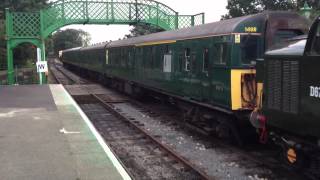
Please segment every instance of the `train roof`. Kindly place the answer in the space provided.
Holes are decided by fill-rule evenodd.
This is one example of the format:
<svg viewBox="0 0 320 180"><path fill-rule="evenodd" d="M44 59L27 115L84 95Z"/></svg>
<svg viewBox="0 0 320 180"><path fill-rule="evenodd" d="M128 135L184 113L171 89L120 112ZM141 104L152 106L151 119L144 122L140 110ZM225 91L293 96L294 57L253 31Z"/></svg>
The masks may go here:
<svg viewBox="0 0 320 180"><path fill-rule="evenodd" d="M236 33L245 28L242 28L244 24L248 24L252 25L253 22L262 23L261 25L264 25L267 18L272 17L276 18L278 16L289 16L298 18L302 18L298 14L293 12L273 11L266 11L261 13L252 15L229 19L192 27L177 30L167 31L147 35L126 39L124 40L114 41L107 45L107 47L112 47L127 46L145 43L151 42L172 41L187 39L191 39L227 34Z"/></svg>
<svg viewBox="0 0 320 180"><path fill-rule="evenodd" d="M67 52L81 49L83 47L76 47L74 48L73 48L62 50L62 52Z"/></svg>
<svg viewBox="0 0 320 180"><path fill-rule="evenodd" d="M218 35L228 35L234 33L240 33L243 28L245 24L253 25L254 22L259 24L259 22L262 27L264 25L266 20L271 17L273 18L282 17L290 17L298 19L302 17L297 14L298 13L283 11L264 11L264 12L256 14L234 18L215 22L183 29L167 31L136 37L120 40L110 42L106 42L87 47L80 48L82 50L86 50L108 48L125 46L129 46L159 42L163 44L172 42L179 40L189 39L193 39Z"/></svg>

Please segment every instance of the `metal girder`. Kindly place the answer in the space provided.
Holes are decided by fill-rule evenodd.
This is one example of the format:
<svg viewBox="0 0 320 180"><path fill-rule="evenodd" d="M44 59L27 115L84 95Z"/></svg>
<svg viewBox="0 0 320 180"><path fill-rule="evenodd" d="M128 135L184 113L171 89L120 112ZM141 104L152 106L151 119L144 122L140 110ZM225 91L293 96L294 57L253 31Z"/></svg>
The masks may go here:
<svg viewBox="0 0 320 180"><path fill-rule="evenodd" d="M8 79L8 84L14 84L14 76L12 51L18 44L26 42L32 43L42 50L42 61L45 61L45 56L44 39L50 35L51 33L64 26L72 24L131 24L144 23L156 25L166 30L178 29L201 24L204 24L204 13L193 15L180 15L175 11L169 7L159 2L150 0L59 0L49 4L46 8L36 12L12 12L8 9L6 9L6 27L7 49ZM45 79L44 82L39 83L45 83Z"/></svg>

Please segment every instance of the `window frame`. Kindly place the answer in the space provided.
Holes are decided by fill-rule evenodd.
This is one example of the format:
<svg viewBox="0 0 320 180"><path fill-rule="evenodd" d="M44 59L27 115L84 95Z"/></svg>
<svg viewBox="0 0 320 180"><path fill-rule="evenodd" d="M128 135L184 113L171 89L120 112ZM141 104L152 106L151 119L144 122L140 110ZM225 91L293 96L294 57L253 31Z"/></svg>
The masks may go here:
<svg viewBox="0 0 320 180"><path fill-rule="evenodd" d="M202 72L207 73L208 73L210 67L209 63L210 59L210 55L209 48L208 49L207 47L203 49L202 58ZM205 65L207 66L205 69Z"/></svg>
<svg viewBox="0 0 320 180"><path fill-rule="evenodd" d="M312 56L320 56L320 22L319 20L315 25L315 27L314 31L312 35L312 38L309 51L309 55ZM314 50L315 44L318 45L318 50ZM317 39L319 42L317 43L316 44Z"/></svg>
<svg viewBox="0 0 320 180"><path fill-rule="evenodd" d="M215 56L213 59L213 63L214 65L223 66L227 65L228 53L228 43L226 42L221 42L214 44L214 47L213 47L215 51L218 56ZM224 48L221 48L222 47ZM225 49L227 50L224 50Z"/></svg>
<svg viewBox="0 0 320 180"><path fill-rule="evenodd" d="M189 48L184 48L184 71L188 72L191 71L191 49Z"/></svg>
<svg viewBox="0 0 320 180"><path fill-rule="evenodd" d="M106 49L106 59L105 64L108 65L109 65L109 51L110 50Z"/></svg>

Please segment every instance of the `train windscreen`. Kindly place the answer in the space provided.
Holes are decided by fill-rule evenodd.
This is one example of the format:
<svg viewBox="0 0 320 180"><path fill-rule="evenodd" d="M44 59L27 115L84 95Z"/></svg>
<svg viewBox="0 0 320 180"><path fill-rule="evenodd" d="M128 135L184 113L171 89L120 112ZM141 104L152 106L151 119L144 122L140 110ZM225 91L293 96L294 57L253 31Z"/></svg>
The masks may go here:
<svg viewBox="0 0 320 180"><path fill-rule="evenodd" d="M260 36L248 35L245 35L241 36L241 42L240 46L241 50L241 58L242 64L255 64L256 59L260 57L259 48L258 50L259 44L259 40Z"/></svg>
<svg viewBox="0 0 320 180"><path fill-rule="evenodd" d="M319 23L316 30L312 40L311 52L310 50L311 55L320 55L320 23Z"/></svg>
<svg viewBox="0 0 320 180"><path fill-rule="evenodd" d="M281 29L277 30L274 36L272 44L273 45L269 47L272 48L272 46L276 45L279 43L284 42L286 40L299 36L304 34L301 30L287 29Z"/></svg>

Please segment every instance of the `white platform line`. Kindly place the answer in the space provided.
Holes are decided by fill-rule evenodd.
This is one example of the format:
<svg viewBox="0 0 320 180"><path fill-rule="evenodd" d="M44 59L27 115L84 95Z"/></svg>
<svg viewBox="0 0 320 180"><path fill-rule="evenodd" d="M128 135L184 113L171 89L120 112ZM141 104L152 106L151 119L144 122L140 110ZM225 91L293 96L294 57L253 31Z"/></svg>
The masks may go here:
<svg viewBox="0 0 320 180"><path fill-rule="evenodd" d="M88 126L98 141L101 146L102 147L109 158L124 180L131 180L131 178L126 171L119 162L117 158L115 157L113 153L110 149L109 147L93 125L89 119L78 105L71 96L65 89L62 85L61 85L63 89L72 103L74 105L84 121L85 121Z"/></svg>

